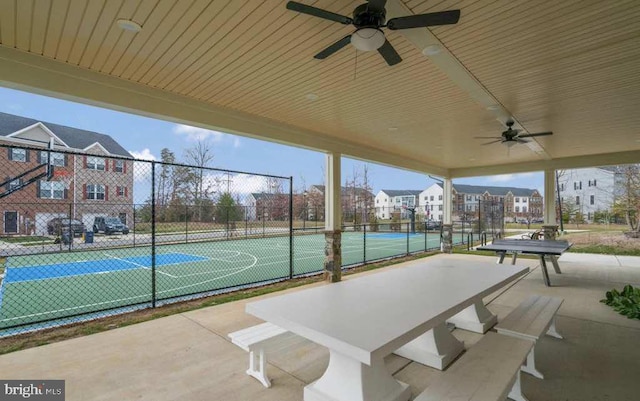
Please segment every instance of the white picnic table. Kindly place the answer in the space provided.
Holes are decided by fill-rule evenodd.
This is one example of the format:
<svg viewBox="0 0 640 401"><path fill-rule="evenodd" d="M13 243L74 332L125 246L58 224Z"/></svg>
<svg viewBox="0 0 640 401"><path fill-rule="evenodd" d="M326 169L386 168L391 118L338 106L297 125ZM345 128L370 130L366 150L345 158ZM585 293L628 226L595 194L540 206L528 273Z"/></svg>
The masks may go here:
<svg viewBox="0 0 640 401"><path fill-rule="evenodd" d="M446 329L445 320L467 309L474 310L482 298L528 272L530 267L470 261L451 257L436 257L419 263L278 296L247 304L246 309L248 313L281 327L328 348L330 352L329 366L321 378L304 388L304 401L365 401L369 400L407 401L411 395L409 386L394 379L385 367L383 357L400 350L399 355L418 361L444 355L448 359L453 359L464 347Z"/></svg>

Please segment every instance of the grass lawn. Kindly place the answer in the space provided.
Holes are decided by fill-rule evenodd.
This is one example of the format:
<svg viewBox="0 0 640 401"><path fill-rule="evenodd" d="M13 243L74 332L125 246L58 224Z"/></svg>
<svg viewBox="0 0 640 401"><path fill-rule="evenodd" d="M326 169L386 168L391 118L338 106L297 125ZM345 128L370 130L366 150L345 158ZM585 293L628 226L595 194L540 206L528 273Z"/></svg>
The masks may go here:
<svg viewBox="0 0 640 401"><path fill-rule="evenodd" d="M1 241L9 243L23 243L36 242L51 241L51 237L39 236L2 236L4 237L0 237L0 241Z"/></svg>
<svg viewBox="0 0 640 401"><path fill-rule="evenodd" d="M574 244L568 252L585 253L589 253L612 254L621 255L640 256L640 239L627 238L624 234L622 230L616 231L598 230L600 231L591 231L565 234L561 236L561 239L565 239Z"/></svg>

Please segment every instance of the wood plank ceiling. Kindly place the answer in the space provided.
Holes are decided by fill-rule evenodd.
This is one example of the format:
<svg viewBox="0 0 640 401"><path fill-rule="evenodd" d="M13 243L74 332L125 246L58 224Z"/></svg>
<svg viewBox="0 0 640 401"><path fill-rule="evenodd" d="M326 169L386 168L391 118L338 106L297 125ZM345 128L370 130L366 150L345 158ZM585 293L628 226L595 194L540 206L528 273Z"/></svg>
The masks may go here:
<svg viewBox="0 0 640 401"><path fill-rule="evenodd" d="M321 135L340 138L447 169L543 160L527 147L484 146L474 136L498 135L504 128L492 114L452 81L397 30L384 32L404 60L392 68L375 52L357 52L350 46L323 61L312 59L315 53L351 32L353 28L285 10L285 0L0 0L0 41L1 45L219 106L314 131ZM431 29L449 52L530 132L553 130L555 135L536 139L551 158L640 150L640 1L565 0L495 0L401 0L414 14L460 8L462 15L459 24ZM321 0L303 2L347 16L361 1ZM118 19L132 19L144 28L137 34L116 27Z"/></svg>

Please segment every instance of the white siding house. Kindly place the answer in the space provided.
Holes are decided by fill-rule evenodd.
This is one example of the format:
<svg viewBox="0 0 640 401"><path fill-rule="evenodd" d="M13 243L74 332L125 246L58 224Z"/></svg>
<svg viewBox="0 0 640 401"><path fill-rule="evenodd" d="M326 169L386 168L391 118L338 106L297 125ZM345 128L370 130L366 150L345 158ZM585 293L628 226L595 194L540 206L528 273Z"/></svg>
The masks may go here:
<svg viewBox="0 0 640 401"><path fill-rule="evenodd" d="M375 198L376 217L382 219L390 219L392 211L401 210L401 218L407 218L408 216L406 210L402 207L415 208L418 213L422 204L419 198L421 191L419 190L380 190Z"/></svg>
<svg viewBox="0 0 640 401"><path fill-rule="evenodd" d="M420 193L419 198L421 206L420 211L424 213L425 219L431 220L442 221L443 219L443 188L438 184L434 184L429 187Z"/></svg>
<svg viewBox="0 0 640 401"><path fill-rule="evenodd" d="M560 195L564 203L567 201L575 205L577 211L589 222L593 221L595 212L610 211L613 207L615 195L615 168L611 167L597 167L591 168L565 170L560 173L558 179L558 184L560 188Z"/></svg>

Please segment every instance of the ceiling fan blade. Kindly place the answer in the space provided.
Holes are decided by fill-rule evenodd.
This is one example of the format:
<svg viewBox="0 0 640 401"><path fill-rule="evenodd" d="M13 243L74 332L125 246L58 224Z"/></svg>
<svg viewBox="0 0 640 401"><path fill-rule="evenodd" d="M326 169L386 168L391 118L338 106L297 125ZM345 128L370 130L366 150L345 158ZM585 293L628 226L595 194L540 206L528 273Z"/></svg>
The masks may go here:
<svg viewBox="0 0 640 401"><path fill-rule="evenodd" d="M293 1L289 1L286 5L286 8L290 10L295 11L317 17L341 23L341 24L348 25L354 21L351 18L334 13L314 7Z"/></svg>
<svg viewBox="0 0 640 401"><path fill-rule="evenodd" d="M392 30L416 28L451 24L455 24L458 22L460 15L460 10L451 10L449 11L438 12L432 13L415 15L395 18L391 19L387 22L387 27Z"/></svg>
<svg viewBox="0 0 640 401"><path fill-rule="evenodd" d="M393 47L389 41L385 39L385 43L377 50L380 54L385 60L390 67L401 62L402 59Z"/></svg>
<svg viewBox="0 0 640 401"><path fill-rule="evenodd" d="M476 136L475 139L502 139L502 137L494 136Z"/></svg>
<svg viewBox="0 0 640 401"><path fill-rule="evenodd" d="M523 144L525 143L529 143L530 141L522 139L519 137L518 137L514 139L517 143Z"/></svg>
<svg viewBox="0 0 640 401"><path fill-rule="evenodd" d="M527 134L519 135L520 138L529 137L546 136L551 135L554 133L552 132L541 132L539 133Z"/></svg>
<svg viewBox="0 0 640 401"><path fill-rule="evenodd" d="M497 143L502 141L502 139L497 139L495 140L481 144L482 146L492 144Z"/></svg>
<svg viewBox="0 0 640 401"><path fill-rule="evenodd" d="M319 59L324 59L330 56L336 52L340 50L351 42L351 35L348 35L343 38L329 46L314 56L314 58Z"/></svg>
<svg viewBox="0 0 640 401"><path fill-rule="evenodd" d="M385 11L386 0L369 0L368 3L369 3L368 8L369 10L374 11Z"/></svg>

